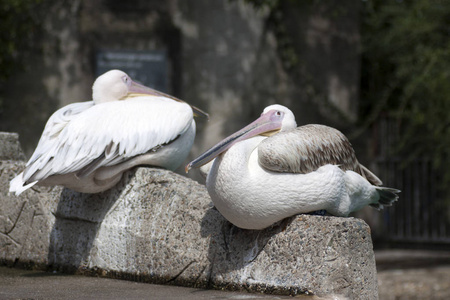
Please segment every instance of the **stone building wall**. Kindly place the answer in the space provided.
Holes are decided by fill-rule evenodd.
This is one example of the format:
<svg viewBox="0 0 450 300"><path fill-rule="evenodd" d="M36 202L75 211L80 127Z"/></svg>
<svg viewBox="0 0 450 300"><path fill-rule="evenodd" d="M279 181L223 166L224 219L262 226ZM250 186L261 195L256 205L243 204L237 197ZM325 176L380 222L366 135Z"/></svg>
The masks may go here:
<svg viewBox="0 0 450 300"><path fill-rule="evenodd" d="M199 121L197 138L190 157L194 157L219 140L257 117L268 104L279 103L290 107L296 115L298 124L313 123L331 124L345 130L356 118L357 109L359 60L357 53L359 39L358 22L358 6L351 1L323 5L315 2L299 5L290 1L282 1L282 20L300 62L296 75L284 68L280 55L281 41L268 24L269 13L268 9L257 9L245 1L172 0L166 1L119 1L115 0L95 1L78 0L74 1L56 1L49 7L43 24L45 32L41 40L41 51L25 63L27 70L18 72L8 81L0 126L0 130L18 132L27 156L31 155L47 119L54 110L69 103L91 99L91 86L95 76L95 58L98 51L106 49L123 50L164 50L168 55L168 92L210 112L210 122Z"/></svg>

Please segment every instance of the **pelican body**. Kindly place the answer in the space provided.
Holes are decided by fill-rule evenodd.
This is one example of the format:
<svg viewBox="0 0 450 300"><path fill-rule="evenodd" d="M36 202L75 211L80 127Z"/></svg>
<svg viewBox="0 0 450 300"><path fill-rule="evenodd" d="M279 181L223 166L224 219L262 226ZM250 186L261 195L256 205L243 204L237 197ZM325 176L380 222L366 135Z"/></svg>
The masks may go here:
<svg viewBox="0 0 450 300"><path fill-rule="evenodd" d="M104 191L115 185L121 178L123 172L137 165L150 165L174 170L185 160L192 146L195 136L196 125L193 118L194 114L208 116L204 112L180 100L134 82L126 73L118 70L112 70L98 77L93 85L93 101L74 103L57 110L49 119L38 144L24 171L14 178L10 184L10 192L14 192L18 195L35 184L44 185L61 185L80 192L95 193Z"/></svg>
<svg viewBox="0 0 450 300"><path fill-rule="evenodd" d="M397 200L398 190L378 186L382 183L375 175L357 161L353 148L345 136L337 130L323 125L309 125L297 127L293 113L282 105L273 105L266 108L259 119L219 143L187 165L186 171L207 164L214 159L207 175L206 186L214 204L224 217L236 226L246 229L263 229L282 219L296 214L322 210L336 216L345 216L368 205L381 209Z"/></svg>

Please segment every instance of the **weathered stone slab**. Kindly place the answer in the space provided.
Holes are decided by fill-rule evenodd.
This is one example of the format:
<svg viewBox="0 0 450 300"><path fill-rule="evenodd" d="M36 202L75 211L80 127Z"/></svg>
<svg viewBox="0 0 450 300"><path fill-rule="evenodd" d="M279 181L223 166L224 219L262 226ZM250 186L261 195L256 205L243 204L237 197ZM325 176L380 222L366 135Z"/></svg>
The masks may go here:
<svg viewBox="0 0 450 300"><path fill-rule="evenodd" d="M43 266L47 265L48 261L49 234L54 223L55 218L52 213L56 207L57 201L62 188L41 188L28 191L19 197L13 195L8 193L9 186L9 182L14 176L22 171L26 162L6 161L0 161L0 260L11 262L19 262L22 264L30 264Z"/></svg>
<svg viewBox="0 0 450 300"><path fill-rule="evenodd" d="M210 288L258 291L269 293L291 294L308 293L320 295L340 295L353 299L377 299L376 269L369 228L365 222L358 219L302 215L291 218L262 231L241 230L227 222L213 206L205 187L187 178L162 169L142 168L126 173L123 180L114 188L106 192L92 195L78 193L67 189L34 187L18 197L7 194L8 181L24 168L24 162L10 161L0 161L0 261L7 264L32 265L39 267L98 274L105 276L151 282Z"/></svg>

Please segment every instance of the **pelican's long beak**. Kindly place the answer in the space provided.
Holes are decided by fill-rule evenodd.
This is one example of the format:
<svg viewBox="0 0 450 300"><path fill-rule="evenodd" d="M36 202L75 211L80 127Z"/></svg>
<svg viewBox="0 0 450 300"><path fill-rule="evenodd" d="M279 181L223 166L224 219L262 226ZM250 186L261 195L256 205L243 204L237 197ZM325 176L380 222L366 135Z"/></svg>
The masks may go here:
<svg viewBox="0 0 450 300"><path fill-rule="evenodd" d="M186 174L192 168L198 168L214 159L216 157L227 150L232 146L238 142L252 137L258 135L263 134L267 134L270 132L279 131L281 127L282 120L273 117L276 112L274 111L270 111L263 114L256 120L250 124L233 134L229 136L211 148L189 163L185 168Z"/></svg>
<svg viewBox="0 0 450 300"><path fill-rule="evenodd" d="M176 101L186 103L186 102L175 97L156 90L145 86L138 83L134 81L132 81L129 89L129 93L144 94L156 96L160 96L172 99ZM190 105L194 113L194 116L199 117L205 118L209 120L209 114L205 112L198 108L194 106Z"/></svg>

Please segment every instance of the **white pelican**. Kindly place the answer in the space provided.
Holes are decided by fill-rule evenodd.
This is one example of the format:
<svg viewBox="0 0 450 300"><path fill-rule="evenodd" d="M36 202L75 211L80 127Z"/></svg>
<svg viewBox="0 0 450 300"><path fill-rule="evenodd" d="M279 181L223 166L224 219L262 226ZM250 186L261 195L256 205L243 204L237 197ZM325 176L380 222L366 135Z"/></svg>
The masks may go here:
<svg viewBox="0 0 450 300"><path fill-rule="evenodd" d="M399 190L377 186L382 184L376 176L358 162L351 144L343 134L337 130L323 125L309 125L297 127L293 113L286 107L279 105L271 105L265 109L260 118L217 144L186 166L186 171L206 164L215 158L207 177L206 186L214 204L224 217L236 226L247 229L263 229L278 221L295 214L323 210L335 216L344 216L365 206L370 205L380 209L391 204L398 199Z"/></svg>
<svg viewBox="0 0 450 300"><path fill-rule="evenodd" d="M25 170L10 182L10 192L14 192L18 195L35 184L44 185L61 185L80 192L95 193L107 190L116 184L121 178L124 171L138 165L150 165L174 170L182 163L189 153L194 140L196 127L193 114L207 116L204 112L180 100L136 83L124 71L112 70L98 77L93 85L93 101L74 103L57 110L48 120L36 149L27 164Z"/></svg>

